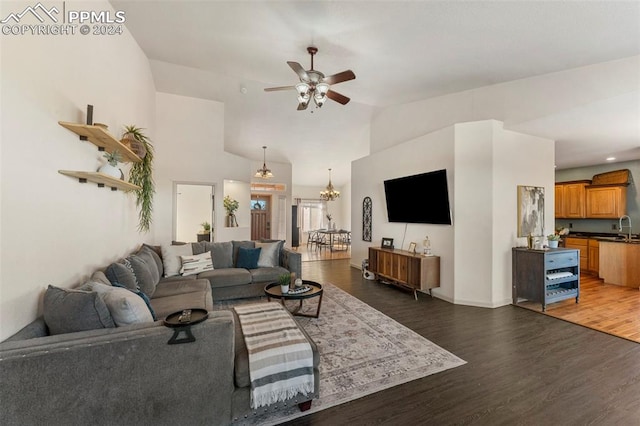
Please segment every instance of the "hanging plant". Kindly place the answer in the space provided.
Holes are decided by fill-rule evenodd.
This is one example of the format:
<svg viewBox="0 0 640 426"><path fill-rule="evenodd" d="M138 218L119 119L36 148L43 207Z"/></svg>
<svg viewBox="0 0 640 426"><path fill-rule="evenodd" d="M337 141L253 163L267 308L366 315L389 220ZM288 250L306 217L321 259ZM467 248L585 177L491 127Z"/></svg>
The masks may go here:
<svg viewBox="0 0 640 426"><path fill-rule="evenodd" d="M153 171L152 167L153 157L153 148L148 137L142 133L143 129L132 126L125 126L125 131L129 134L134 136L136 140L143 145L146 152L141 162L133 163L130 173L129 182L142 188L136 191L136 204L139 209L139 221L138 230L142 232L148 232L152 221L153 199L155 191L155 184L153 180Z"/></svg>

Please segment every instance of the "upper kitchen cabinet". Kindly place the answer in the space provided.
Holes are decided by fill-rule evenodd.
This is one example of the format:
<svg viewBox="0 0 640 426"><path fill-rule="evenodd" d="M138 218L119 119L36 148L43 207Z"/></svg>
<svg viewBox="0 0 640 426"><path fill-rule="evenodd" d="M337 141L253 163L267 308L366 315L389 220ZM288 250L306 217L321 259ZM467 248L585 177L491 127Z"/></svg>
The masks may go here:
<svg viewBox="0 0 640 426"><path fill-rule="evenodd" d="M555 214L556 218L585 218L586 209L585 204L585 188L592 182L587 180L579 181L560 183L556 184L555 189Z"/></svg>
<svg viewBox="0 0 640 426"><path fill-rule="evenodd" d="M588 218L609 219L616 219L626 214L626 208L627 204L626 197L627 194L626 185L608 185L606 186L590 186L586 188L586 215Z"/></svg>

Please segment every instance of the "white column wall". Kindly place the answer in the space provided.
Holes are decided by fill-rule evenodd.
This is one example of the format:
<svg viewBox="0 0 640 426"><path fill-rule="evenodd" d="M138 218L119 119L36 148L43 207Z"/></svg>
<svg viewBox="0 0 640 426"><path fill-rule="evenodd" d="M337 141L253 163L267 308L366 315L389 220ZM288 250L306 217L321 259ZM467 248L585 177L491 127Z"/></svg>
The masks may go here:
<svg viewBox="0 0 640 426"><path fill-rule="evenodd" d="M57 173L61 169L95 171L105 160L93 144L79 140L77 135L58 125L58 121L85 122L86 104L94 104L94 121L105 123L116 137L120 137L123 125L133 124L147 129L147 133L154 141L155 89L148 61L135 41L125 28L124 34L115 36L60 35L56 36L2 36L0 88L2 95L0 189L1 210L0 341L12 334L40 315L42 295L48 284L69 288L81 283L94 271L127 254L153 235L137 233L138 218L134 195L99 187L92 183L80 184L77 180ZM2 2L2 16L23 10L34 2ZM114 12L106 0L77 4L73 7ZM130 166L120 165L127 175Z"/></svg>

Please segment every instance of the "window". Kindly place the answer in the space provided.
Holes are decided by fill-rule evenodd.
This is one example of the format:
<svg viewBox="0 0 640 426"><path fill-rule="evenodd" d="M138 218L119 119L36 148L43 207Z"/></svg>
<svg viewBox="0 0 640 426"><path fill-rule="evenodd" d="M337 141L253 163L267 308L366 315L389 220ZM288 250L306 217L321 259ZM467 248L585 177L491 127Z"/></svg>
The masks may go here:
<svg viewBox="0 0 640 426"><path fill-rule="evenodd" d="M299 200L298 204L298 208L300 216L300 224L301 232L307 232L309 231L323 228L324 219L327 210L326 205L326 201L320 200L313 200L308 199L304 200Z"/></svg>

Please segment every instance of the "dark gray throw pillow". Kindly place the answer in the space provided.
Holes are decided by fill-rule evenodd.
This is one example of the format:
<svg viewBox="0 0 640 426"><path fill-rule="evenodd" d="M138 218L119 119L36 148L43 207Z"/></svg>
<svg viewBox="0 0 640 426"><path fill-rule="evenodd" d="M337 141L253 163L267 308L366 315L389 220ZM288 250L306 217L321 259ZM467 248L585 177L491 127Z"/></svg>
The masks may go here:
<svg viewBox="0 0 640 426"><path fill-rule="evenodd" d="M216 242L210 244L210 248L214 269L234 268L233 259L233 246L232 242Z"/></svg>
<svg viewBox="0 0 640 426"><path fill-rule="evenodd" d="M152 296L155 291L157 281L155 281L151 270L151 266L155 269L155 265L150 265L141 257L136 255L130 255L124 260L130 264L133 270L139 289L148 296Z"/></svg>
<svg viewBox="0 0 640 426"><path fill-rule="evenodd" d="M133 291L137 291L139 287L133 269L129 263L129 267L124 264L126 263L114 262L106 268L104 273L113 286L117 283L126 288Z"/></svg>
<svg viewBox="0 0 640 426"><path fill-rule="evenodd" d="M162 260L161 257L161 248L159 247L155 248L146 244L143 244L139 252L144 252L149 254L153 259L156 264L160 279L164 273Z"/></svg>
<svg viewBox="0 0 640 426"><path fill-rule="evenodd" d="M49 285L45 293L43 303L43 316L51 335L105 328L111 328L116 327L111 314L102 298L95 292L59 288Z"/></svg>

